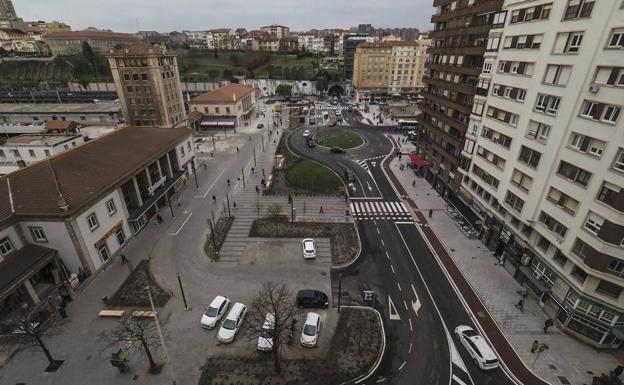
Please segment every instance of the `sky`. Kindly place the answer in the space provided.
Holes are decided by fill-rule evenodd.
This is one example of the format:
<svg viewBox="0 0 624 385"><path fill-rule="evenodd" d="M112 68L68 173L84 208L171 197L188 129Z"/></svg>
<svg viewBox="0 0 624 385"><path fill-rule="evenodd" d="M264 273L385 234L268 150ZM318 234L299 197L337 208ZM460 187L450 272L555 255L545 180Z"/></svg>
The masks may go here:
<svg viewBox="0 0 624 385"><path fill-rule="evenodd" d="M433 0L223 0L30 0L12 0L18 16L27 21L40 20L65 22L75 30L91 27L113 30L119 32L135 32L139 30L155 30L161 32L188 30L201 30L225 27L255 29L262 25L277 24L289 26L293 32L315 28L346 28L363 23L371 24L375 27L415 27L423 31L430 29L430 19L434 11Z"/></svg>

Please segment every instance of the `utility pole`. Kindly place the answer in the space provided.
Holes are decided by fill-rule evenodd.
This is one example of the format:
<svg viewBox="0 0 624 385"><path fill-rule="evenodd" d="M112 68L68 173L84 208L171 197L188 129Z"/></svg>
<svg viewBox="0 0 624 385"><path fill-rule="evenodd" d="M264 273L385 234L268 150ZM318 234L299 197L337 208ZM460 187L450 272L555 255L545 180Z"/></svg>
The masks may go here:
<svg viewBox="0 0 624 385"><path fill-rule="evenodd" d="M254 163L254 167L257 168L256 157L256 150L255 145L253 149Z"/></svg>
<svg viewBox="0 0 624 385"><path fill-rule="evenodd" d="M177 277L184 305L184 310L187 311L191 310L192 309L188 306L185 294L182 283L180 275L178 273Z"/></svg>
<svg viewBox="0 0 624 385"><path fill-rule="evenodd" d="M339 273L338 278L339 278L338 293L338 304L337 311L340 312L341 306L341 289L342 277L342 273Z"/></svg>
<svg viewBox="0 0 624 385"><path fill-rule="evenodd" d="M215 136L213 133L212 137L213 147L213 151L216 152L216 147Z"/></svg>
<svg viewBox="0 0 624 385"><path fill-rule="evenodd" d="M191 161L194 177L196 184L196 189L198 189L199 188L197 174L195 163L195 159L191 159L193 160Z"/></svg>
<svg viewBox="0 0 624 385"><path fill-rule="evenodd" d="M166 362L170 372L170 376L172 380L173 385L176 385L176 382L172 367L166 347L165 341L162 332L158 318L158 315L156 311L151 293L151 289L149 285L146 288L148 295L152 311L154 315L154 319L156 324L157 330L162 347Z"/></svg>

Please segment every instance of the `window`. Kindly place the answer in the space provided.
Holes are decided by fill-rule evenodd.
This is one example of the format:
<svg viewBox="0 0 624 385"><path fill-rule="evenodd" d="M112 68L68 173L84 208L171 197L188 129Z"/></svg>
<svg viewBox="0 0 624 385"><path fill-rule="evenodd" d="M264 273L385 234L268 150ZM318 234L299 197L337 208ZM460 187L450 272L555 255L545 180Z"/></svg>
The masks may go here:
<svg viewBox="0 0 624 385"><path fill-rule="evenodd" d="M551 243L544 236L540 235L539 236L537 243L537 247L546 253L550 247Z"/></svg>
<svg viewBox="0 0 624 385"><path fill-rule="evenodd" d="M544 35L521 35L517 36L506 36L503 48L506 49L539 49Z"/></svg>
<svg viewBox="0 0 624 385"><path fill-rule="evenodd" d="M620 295L622 291L622 287L619 286L610 282L603 280L601 280L596 289L596 292L598 292L607 296L617 299Z"/></svg>
<svg viewBox="0 0 624 385"><path fill-rule="evenodd" d="M562 160L559 166L558 174L574 182L586 187L590 179L592 174L576 166Z"/></svg>
<svg viewBox="0 0 624 385"><path fill-rule="evenodd" d="M572 133L570 139L570 147L574 148L575 150L593 155L600 158L602 154L606 145L606 143L602 141L583 135L576 133Z"/></svg>
<svg viewBox="0 0 624 385"><path fill-rule="evenodd" d="M621 49L624 48L624 28L613 29L612 31L607 44L607 48L617 48Z"/></svg>
<svg viewBox="0 0 624 385"><path fill-rule="evenodd" d="M519 155L519 161L520 161L533 168L537 168L542 154L526 146L522 146Z"/></svg>
<svg viewBox="0 0 624 385"><path fill-rule="evenodd" d="M112 216L116 211L116 207L113 199L110 200L106 202L106 207L109 214L110 215Z"/></svg>
<svg viewBox="0 0 624 385"><path fill-rule="evenodd" d="M567 85L569 79L571 74L572 66L560 65L547 65L545 78L544 79L544 84L563 86Z"/></svg>
<svg viewBox="0 0 624 385"><path fill-rule="evenodd" d="M37 242L47 242L47 239L42 228L43 227L36 227L34 226L29 228L34 241Z"/></svg>
<svg viewBox="0 0 624 385"><path fill-rule="evenodd" d="M620 149L617 154L613 165L613 168L619 171L624 172L624 149Z"/></svg>
<svg viewBox="0 0 624 385"><path fill-rule="evenodd" d="M584 259L589 255L591 250L592 250L591 247L584 242L578 238L577 238L574 245L572 249L573 252L582 259Z"/></svg>
<svg viewBox="0 0 624 385"><path fill-rule="evenodd" d="M553 261L557 263L559 265L563 267L567 263L568 259L559 249L555 254L553 258Z"/></svg>
<svg viewBox="0 0 624 385"><path fill-rule="evenodd" d="M512 11L511 18L511 24L526 22L536 20L544 20L549 18L550 12L552 8L552 3L529 7Z"/></svg>
<svg viewBox="0 0 624 385"><path fill-rule="evenodd" d="M565 10L563 19L568 20L580 18L585 18L590 17L593 9L594 4L594 0L569 0Z"/></svg>
<svg viewBox="0 0 624 385"><path fill-rule="evenodd" d="M128 81L131 80L130 74L126 73L122 76L124 76L124 80Z"/></svg>
<svg viewBox="0 0 624 385"><path fill-rule="evenodd" d="M527 175L516 169L515 169L512 175L511 182L518 187L524 191L527 192L531 189L532 185L533 178L532 178Z"/></svg>
<svg viewBox="0 0 624 385"><path fill-rule="evenodd" d="M479 100L474 100L472 108L472 113L476 115L482 116L485 104L485 101Z"/></svg>
<svg viewBox="0 0 624 385"><path fill-rule="evenodd" d="M500 35L495 35L497 36L491 36L489 37L487 42L486 49L488 51L497 51L499 47L500 41Z"/></svg>
<svg viewBox="0 0 624 385"><path fill-rule="evenodd" d="M514 74L521 75L525 75L529 76L532 75L533 67L533 63L525 62L499 61L499 65L498 70L501 73Z"/></svg>
<svg viewBox="0 0 624 385"><path fill-rule="evenodd" d="M497 131L484 126L482 131L481 136L490 140L497 144L509 149L512 141L512 138L505 135Z"/></svg>
<svg viewBox="0 0 624 385"><path fill-rule="evenodd" d="M13 250L13 246L9 238L5 236L5 238L0 239L0 253L2 256L6 256L8 254Z"/></svg>
<svg viewBox="0 0 624 385"><path fill-rule="evenodd" d="M586 272L582 270L579 266L575 266L573 270L572 271L572 276L579 282L583 284L587 277L588 276Z"/></svg>
<svg viewBox="0 0 624 385"><path fill-rule="evenodd" d="M621 277L624 275L624 261L616 259L611 259L607 267L607 272L608 272L614 275Z"/></svg>
<svg viewBox="0 0 624 385"><path fill-rule="evenodd" d="M615 124L619 116L621 110L621 106L608 105L601 103L589 100L585 100L582 105L580 113L581 116L587 118L600 121L611 124Z"/></svg>
<svg viewBox="0 0 624 385"><path fill-rule="evenodd" d="M597 84L615 86L624 86L624 67L598 67L593 83Z"/></svg>
<svg viewBox="0 0 624 385"><path fill-rule="evenodd" d="M538 94L536 104L534 109L541 112L553 115L556 115L560 102L561 98L556 96L543 94Z"/></svg>
<svg viewBox="0 0 624 385"><path fill-rule="evenodd" d="M546 198L548 200L557 206L570 214L574 215L579 205L579 201L571 197L559 190L553 187L551 187Z"/></svg>
<svg viewBox="0 0 624 385"><path fill-rule="evenodd" d="M600 190L597 196L597 200L598 200L610 206L613 206L620 191L620 187L617 186L608 182L604 181Z"/></svg>
<svg viewBox="0 0 624 385"><path fill-rule="evenodd" d="M588 215L588 216L584 225L585 229L596 235L598 234L601 228L604 221L604 218L601 217L592 212L591 211Z"/></svg>
<svg viewBox="0 0 624 385"><path fill-rule="evenodd" d="M518 115L510 112L506 111L490 106L489 106L487 110L487 116L496 120L506 123L515 127L518 121Z"/></svg>
<svg viewBox="0 0 624 385"><path fill-rule="evenodd" d="M87 222L89 227L91 231L95 230L99 225L97 218L95 213L91 213L87 218Z"/></svg>
<svg viewBox="0 0 624 385"><path fill-rule="evenodd" d="M583 32L565 32L563 33L558 33L556 37L553 53L558 54L574 54L578 52L583 38Z"/></svg>
<svg viewBox="0 0 624 385"><path fill-rule="evenodd" d="M505 203L506 203L513 209L519 213L521 212L524 204L524 201L514 194L512 192L508 191L505 199Z"/></svg>
<svg viewBox="0 0 624 385"><path fill-rule="evenodd" d="M528 126L527 137L543 142L547 142L551 131L551 126L545 124L537 121L531 120Z"/></svg>
<svg viewBox="0 0 624 385"><path fill-rule="evenodd" d="M482 73L485 74L490 74L492 69L493 62L491 61L485 61L483 66Z"/></svg>
<svg viewBox="0 0 624 385"><path fill-rule="evenodd" d="M567 227L563 225L552 217L543 211L541 211L539 221L545 225L550 231L554 233L558 236L562 238L566 235L567 231Z"/></svg>
<svg viewBox="0 0 624 385"><path fill-rule="evenodd" d="M180 151L180 156L183 157L185 156L185 150L183 145L179 147Z"/></svg>

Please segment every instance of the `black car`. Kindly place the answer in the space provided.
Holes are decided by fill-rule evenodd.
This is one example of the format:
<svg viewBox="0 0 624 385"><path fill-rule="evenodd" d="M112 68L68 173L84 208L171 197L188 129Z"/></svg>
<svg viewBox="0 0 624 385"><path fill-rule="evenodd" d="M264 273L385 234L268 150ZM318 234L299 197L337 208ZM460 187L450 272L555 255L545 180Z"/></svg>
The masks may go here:
<svg viewBox="0 0 624 385"><path fill-rule="evenodd" d="M340 147L332 147L330 150L331 153L341 154L345 153L345 150Z"/></svg>
<svg viewBox="0 0 624 385"><path fill-rule="evenodd" d="M263 123L259 123L257 126L258 129L262 129L264 127Z"/></svg>
<svg viewBox="0 0 624 385"><path fill-rule="evenodd" d="M302 290L297 292L296 300L298 308L327 308L329 304L327 295L321 291L310 289Z"/></svg>

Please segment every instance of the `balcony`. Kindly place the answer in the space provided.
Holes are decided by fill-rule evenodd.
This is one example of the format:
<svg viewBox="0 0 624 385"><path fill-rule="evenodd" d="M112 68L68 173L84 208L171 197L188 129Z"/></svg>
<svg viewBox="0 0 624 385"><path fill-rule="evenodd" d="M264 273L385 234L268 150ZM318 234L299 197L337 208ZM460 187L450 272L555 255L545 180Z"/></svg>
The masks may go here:
<svg viewBox="0 0 624 385"><path fill-rule="evenodd" d="M467 129L467 124L453 118L433 109L425 104L421 104L421 111L425 112L431 116L447 124L456 129L461 133L465 133ZM444 133L448 135L451 141L457 141L458 144L463 141L463 137L456 137L450 134Z"/></svg>
<svg viewBox="0 0 624 385"><path fill-rule="evenodd" d="M470 65L458 65L429 63L428 67L431 69L448 72L465 74L469 75L478 76L481 72L482 65L468 66Z"/></svg>
<svg viewBox="0 0 624 385"><path fill-rule="evenodd" d="M487 35L492 26L489 25L477 25L473 26L463 26L452 28L448 28L435 31L435 30L430 33L430 38L436 39L443 38L449 36L463 36L479 34Z"/></svg>
<svg viewBox="0 0 624 385"><path fill-rule="evenodd" d="M421 93L424 97L431 100L450 107L460 112L470 115L471 113L472 105L468 106L449 99L445 97L432 94L427 91L423 90L422 89ZM472 89L472 95L475 93L474 89Z"/></svg>
<svg viewBox="0 0 624 385"><path fill-rule="evenodd" d="M434 54L461 55L475 55L482 56L485 51L485 47L475 46L446 47L432 47L434 46L428 48L427 52L431 55Z"/></svg>
<svg viewBox="0 0 624 385"><path fill-rule="evenodd" d="M428 76L423 77L423 82L450 90L459 91L467 94L471 94L475 93L475 86L465 83L458 83L450 82L440 79L434 79Z"/></svg>
<svg viewBox="0 0 624 385"><path fill-rule="evenodd" d="M502 6L503 2L502 0L489 0L480 2L471 6L461 8L441 14L436 14L431 17L431 22L433 23L442 22L454 18L474 14L485 13L483 12L500 10ZM445 1L439 0L434 0L434 6L440 5L445 3Z"/></svg>
<svg viewBox="0 0 624 385"><path fill-rule="evenodd" d="M429 128L430 132L434 132L436 135L444 137L445 140L453 145L457 148L463 147L463 139L459 139L452 136L436 126L432 125L431 122L425 121L421 121L422 125ZM435 143L434 141L431 141L431 145ZM437 145L441 148L443 147Z"/></svg>
<svg viewBox="0 0 624 385"><path fill-rule="evenodd" d="M164 178L155 185L149 188L149 197L143 200L143 204L135 209L130 211L128 221L137 221L169 191L176 183L180 181L185 174L185 171L178 171L174 173L172 178Z"/></svg>

